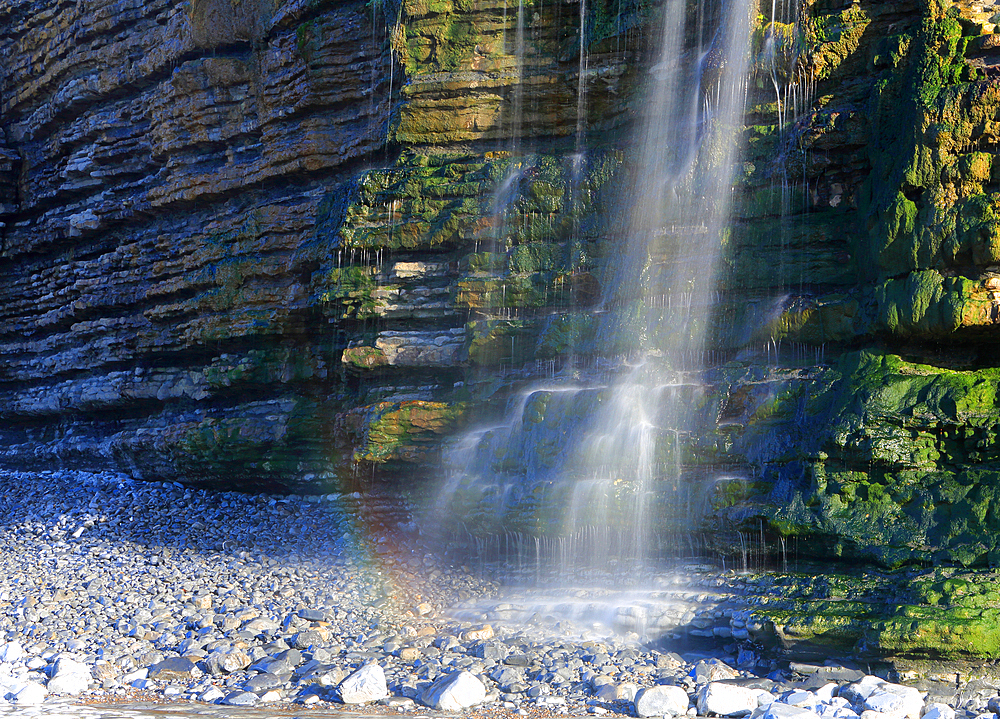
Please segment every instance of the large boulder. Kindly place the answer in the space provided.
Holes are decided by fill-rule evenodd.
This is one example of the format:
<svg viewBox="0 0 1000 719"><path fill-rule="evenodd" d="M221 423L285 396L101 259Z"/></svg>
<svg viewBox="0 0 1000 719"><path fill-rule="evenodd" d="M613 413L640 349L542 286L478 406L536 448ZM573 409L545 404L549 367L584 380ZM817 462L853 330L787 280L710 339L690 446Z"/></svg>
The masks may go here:
<svg viewBox="0 0 1000 719"><path fill-rule="evenodd" d="M486 689L483 683L474 675L466 671L457 671L440 678L424 691L420 698L421 703L435 709L449 711L458 711L482 703L486 696Z"/></svg>
<svg viewBox="0 0 1000 719"><path fill-rule="evenodd" d="M634 700L636 713L640 717L662 716L666 717L686 715L689 704L689 699L687 693L683 688L676 686L656 686L645 688L637 693Z"/></svg>
<svg viewBox="0 0 1000 719"><path fill-rule="evenodd" d="M899 719L920 719L923 712L924 704L923 694L916 688L885 682L864 700L864 709L881 713Z"/></svg>
<svg viewBox="0 0 1000 719"><path fill-rule="evenodd" d="M91 670L87 665L68 657L61 657L55 663L52 677L47 684L48 692L54 694L76 695L85 691L89 688L92 678Z"/></svg>
<svg viewBox="0 0 1000 719"><path fill-rule="evenodd" d="M362 704L380 700L388 696L388 691L384 671L378 663L373 662L365 665L347 677L338 687L338 691L341 701L346 704Z"/></svg>

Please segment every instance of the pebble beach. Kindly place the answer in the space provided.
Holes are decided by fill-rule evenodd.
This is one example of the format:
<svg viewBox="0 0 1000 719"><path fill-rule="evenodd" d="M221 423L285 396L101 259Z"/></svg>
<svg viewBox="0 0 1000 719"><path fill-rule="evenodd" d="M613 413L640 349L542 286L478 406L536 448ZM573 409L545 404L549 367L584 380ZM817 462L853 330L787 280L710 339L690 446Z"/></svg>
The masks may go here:
<svg viewBox="0 0 1000 719"><path fill-rule="evenodd" d="M137 482L117 474L53 473L0 475L0 709L50 716L321 716L347 712L383 715L596 716L746 716L763 719L998 719L1000 693L991 681L951 684L947 676L906 675L830 659L804 663L770 661L734 644L683 646L566 617L510 598L499 584L463 566L449 566L421 545L415 522L382 521L354 495L276 496L212 492L174 484Z"/></svg>

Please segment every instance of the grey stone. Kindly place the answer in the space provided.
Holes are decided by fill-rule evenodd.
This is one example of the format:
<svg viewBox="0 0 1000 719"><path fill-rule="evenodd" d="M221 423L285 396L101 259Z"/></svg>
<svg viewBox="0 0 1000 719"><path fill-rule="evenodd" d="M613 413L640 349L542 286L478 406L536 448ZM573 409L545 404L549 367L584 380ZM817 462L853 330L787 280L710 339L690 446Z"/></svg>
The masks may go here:
<svg viewBox="0 0 1000 719"><path fill-rule="evenodd" d="M329 662L333 655L331 651L324 647L314 647L311 651L312 658L318 661Z"/></svg>
<svg viewBox="0 0 1000 719"><path fill-rule="evenodd" d="M324 640L323 636L320 632L313 630L304 630L293 635L291 639L291 643L294 648L301 650L305 650L315 645L323 644Z"/></svg>
<svg viewBox="0 0 1000 719"><path fill-rule="evenodd" d="M62 674L56 676L49 680L46 687L49 692L55 694L77 695L87 690L90 685L90 678L88 675L76 674Z"/></svg>
<svg viewBox="0 0 1000 719"><path fill-rule="evenodd" d="M412 698L399 696L391 696L381 702L387 706L398 709L409 709L414 707L415 703Z"/></svg>
<svg viewBox="0 0 1000 719"><path fill-rule="evenodd" d="M612 702L624 698L624 695L620 695L619 690L619 684L611 682L611 683L603 684L597 687L594 693L595 697L603 702Z"/></svg>
<svg viewBox="0 0 1000 719"><path fill-rule="evenodd" d="M834 682L828 682L814 691L816 698L819 702L828 704L833 701L834 697L838 690L839 685ZM842 701L846 704L848 703L846 699Z"/></svg>
<svg viewBox="0 0 1000 719"><path fill-rule="evenodd" d="M720 660L714 659L699 661L691 670L690 675L699 686L707 683L736 678L739 674L733 669Z"/></svg>
<svg viewBox="0 0 1000 719"><path fill-rule="evenodd" d="M507 655L509 650L502 642L485 641L476 645L473 650L474 656L482 659L494 661L502 661Z"/></svg>
<svg viewBox="0 0 1000 719"><path fill-rule="evenodd" d="M923 715L923 719L955 719L956 715L956 710L944 703L936 702L926 705Z"/></svg>
<svg viewBox="0 0 1000 719"><path fill-rule="evenodd" d="M238 671L247 668L251 662L249 655L241 648L220 648L208 655L205 660L205 664L211 674L216 675Z"/></svg>
<svg viewBox="0 0 1000 719"><path fill-rule="evenodd" d="M384 671L378 663L373 662L366 664L343 680L338 688L338 693L341 701L346 704L360 704L377 701L388 696L388 691Z"/></svg>
<svg viewBox="0 0 1000 719"><path fill-rule="evenodd" d="M223 703L227 705L238 706L253 706L259 703L260 699L256 693L245 691L235 691L225 696Z"/></svg>
<svg viewBox="0 0 1000 719"><path fill-rule="evenodd" d="M697 703L698 715L715 714L722 716L741 716L750 713L758 707L756 690L745 687L719 682L710 682L702 687L698 694Z"/></svg>
<svg viewBox="0 0 1000 719"><path fill-rule="evenodd" d="M68 657L61 657L54 664L52 677L47 684L47 689L49 693L57 694L76 695L86 691L89 687L92 677L90 668L86 665Z"/></svg>
<svg viewBox="0 0 1000 719"><path fill-rule="evenodd" d="M207 689L198 696L199 701L208 703L212 703L217 701L225 696L225 693L217 687L213 686Z"/></svg>
<svg viewBox="0 0 1000 719"><path fill-rule="evenodd" d="M676 686L669 686L660 685L639 690L634 699L636 712L639 717L664 716L681 716L686 714L689 706L689 697L685 690Z"/></svg>
<svg viewBox="0 0 1000 719"><path fill-rule="evenodd" d="M431 708L448 711L458 711L482 703L486 697L486 689L482 682L474 675L466 671L458 671L444 676L438 679L424 691L420 698L421 703Z"/></svg>
<svg viewBox="0 0 1000 719"><path fill-rule="evenodd" d="M846 699L857 708L861 708L865 699L886 682L879 677L872 675L866 675L860 679L841 688L838 695Z"/></svg>
<svg viewBox="0 0 1000 719"><path fill-rule="evenodd" d="M15 693L12 696L12 701L16 704L23 706L33 706L41 704L45 699L47 692L46 688L38 683L32 682L28 682Z"/></svg>
<svg viewBox="0 0 1000 719"><path fill-rule="evenodd" d="M170 657L150 666L147 677L161 681L170 681L192 679L202 675L201 671L192 660L186 657Z"/></svg>
<svg viewBox="0 0 1000 719"><path fill-rule="evenodd" d="M26 656L26 652L19 641L14 640L6 643L0 646L0 662L5 663L11 663L22 659Z"/></svg>
<svg viewBox="0 0 1000 719"><path fill-rule="evenodd" d="M923 697L917 688L884 682L864 700L864 709L894 716L904 716L910 719L920 719L924 705Z"/></svg>
<svg viewBox="0 0 1000 719"><path fill-rule="evenodd" d="M791 705L810 708L816 705L817 701L816 695L812 692L804 690L792 690L782 697L782 702Z"/></svg>
<svg viewBox="0 0 1000 719"><path fill-rule="evenodd" d="M255 675L251 677L244 683L243 687L246 691L257 692L263 692L283 686L285 682L277 675L270 673L264 672Z"/></svg>
<svg viewBox="0 0 1000 719"><path fill-rule="evenodd" d="M862 679L865 675L863 672L837 665L831 666L791 662L789 666L790 670L802 674L814 674L826 680L833 680L843 682L854 682Z"/></svg>
<svg viewBox="0 0 1000 719"><path fill-rule="evenodd" d="M107 680L116 678L119 674L117 667L113 663L106 661L100 660L91 668L91 673L94 679L100 682Z"/></svg>
<svg viewBox="0 0 1000 719"><path fill-rule="evenodd" d="M245 623L242 628L243 630L251 633L251 635L266 635L275 633L279 629L279 625L275 622L262 618L255 618Z"/></svg>
<svg viewBox="0 0 1000 719"><path fill-rule="evenodd" d="M760 709L753 714L754 718L765 719L819 719L819 715L815 712L804 707L789 704L781 702L774 702L760 708Z"/></svg>
<svg viewBox="0 0 1000 719"><path fill-rule="evenodd" d="M282 652L286 651L290 648L283 638L279 636L262 648L269 655L275 656Z"/></svg>
<svg viewBox="0 0 1000 719"><path fill-rule="evenodd" d="M302 652L295 647L286 649L275 655L275 659L286 661L290 666L295 667L302 663L303 657Z"/></svg>
<svg viewBox="0 0 1000 719"><path fill-rule="evenodd" d="M285 659L273 658L267 658L251 666L251 669L259 672L272 674L280 676L290 676L293 672L295 666Z"/></svg>
<svg viewBox="0 0 1000 719"><path fill-rule="evenodd" d="M525 678L523 669L501 665L495 668L490 674L490 678L497 682L502 691L510 691L509 687L513 685L523 683Z"/></svg>

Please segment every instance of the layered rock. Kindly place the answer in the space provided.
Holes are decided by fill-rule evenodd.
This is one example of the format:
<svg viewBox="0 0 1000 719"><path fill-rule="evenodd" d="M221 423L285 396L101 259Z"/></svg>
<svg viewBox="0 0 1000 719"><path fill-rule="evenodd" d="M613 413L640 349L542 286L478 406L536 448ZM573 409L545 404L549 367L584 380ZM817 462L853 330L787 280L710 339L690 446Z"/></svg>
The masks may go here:
<svg viewBox="0 0 1000 719"><path fill-rule="evenodd" d="M235 4L205 0L191 4L112 2L65 11L27 2L3 9L2 127L8 144L0 146L0 210L3 216L4 375L0 389L6 462L16 466L120 466L142 476L251 487L273 485L322 487L339 477L354 477L359 463L401 461L433 465L438 440L456 426L464 406L455 391L469 362L495 363L493 339L506 330L477 317L502 304L511 327L523 304L539 308L589 292L586 273L564 269L563 248L551 240L572 224L583 200L563 201L568 165L558 144L586 127L577 94L588 92L590 115L611 129L627 116L641 14L632 13L616 35L605 22L587 41L603 41L581 80L579 7L573 2L508 10L505 3L342 3ZM524 248L511 279L491 264L505 257L498 201L539 214L531 231L540 249ZM512 137L540 138L555 151L530 166L509 145ZM509 198L495 197L505 173L514 178Z"/></svg>
<svg viewBox="0 0 1000 719"><path fill-rule="evenodd" d="M529 483L536 469L556 466L603 397L597 381L629 346L604 306L623 245L622 218L635 165L633 131L660 6L645 2L508 3L495 0L406 0L402 2L108 2L63 8L26 0L0 7L0 313L0 455L8 466L117 467L141 476L232 486L325 489L333 483L438 473L440 450L471 420L495 420L513 405L519 434L484 461L520 482L525 502L505 526L545 532L530 503L545 504ZM997 208L996 121L1000 43L981 7L937 3L817 2L774 19L766 7L755 22L753 93L746 117L746 157L734 187L735 220L727 236L707 370L685 400L698 426L668 454L703 492L708 546L732 553L738 533L762 527L770 549L799 537L815 556L857 558L892 566L915 562L992 563L998 554L993 498L997 474L994 335L1000 316L1000 212ZM595 381L572 399L538 383L556 373ZM663 232L662 255L683 247L683 233ZM536 392L519 404L509 400L527 386Z"/></svg>

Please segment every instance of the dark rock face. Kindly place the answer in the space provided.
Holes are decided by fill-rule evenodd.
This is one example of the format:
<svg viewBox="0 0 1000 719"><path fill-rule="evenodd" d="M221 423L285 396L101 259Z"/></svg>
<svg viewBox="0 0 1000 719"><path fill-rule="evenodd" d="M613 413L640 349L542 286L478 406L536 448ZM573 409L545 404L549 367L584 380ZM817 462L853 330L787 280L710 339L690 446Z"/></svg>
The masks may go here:
<svg viewBox="0 0 1000 719"><path fill-rule="evenodd" d="M409 3L401 7L352 3L237 4L211 1L188 4L113 3L68 9L22 4L3 9L0 144L0 213L3 224L0 408L5 462L13 466L125 467L136 475L249 488L271 486L322 488L368 464L417 467L433 466L441 437L455 430L466 407L454 390L474 357L485 363L510 323L465 325L507 287L487 270L504 253L474 252L495 220L495 187L510 164L505 139L516 131L545 147L575 133L579 62L575 3L528 8L527 29L515 39L516 15L502 4ZM596 293L586 272L552 278L561 246L549 241L522 253L506 307L539 307L549 284L556 298ZM590 113L614 128L628 112L626 80L639 38L636 16L613 48L594 55ZM527 183L544 222L562 211L559 156L544 155L542 179ZM510 116L514 95L522 116Z"/></svg>
<svg viewBox="0 0 1000 719"><path fill-rule="evenodd" d="M16 465L129 466L136 474L249 486L295 481L327 466L326 448L335 412L324 413L328 397L351 391L338 378L340 340L318 311L312 276L332 252L334 239L316 234L324 201L384 149L390 107L390 51L362 4L332 4L319 13L302 3L278 8L202 3L112 3L68 9L21 4L4 9L3 126L8 143L0 149L3 222L3 443L7 460Z"/></svg>
<svg viewBox="0 0 1000 719"><path fill-rule="evenodd" d="M594 3L581 30L579 3L427 0L363 3L193 1L62 5L25 1L0 7L0 357L0 439L3 463L16 467L117 467L144 476L251 489L272 486L318 490L359 476L406 477L435 472L442 443L470 420L502 409L512 390L574 362L594 365L620 351L596 312L621 236L619 221L632 163L632 139L658 6L648 2ZM697 475L738 466L742 480L714 483L706 526L721 552L732 533L764 522L771 537L802 537L818 557L858 558L887 565L943 561L975 566L996 561L997 393L993 336L1000 317L1000 212L997 206L997 55L993 23L971 6L889 2L813 3L796 25L758 19L746 159L735 186L736 221L727 240L706 390L690 402L701 423L684 456ZM530 408L538 428L572 426L582 407L540 400ZM540 456L503 458L514 476Z"/></svg>
<svg viewBox="0 0 1000 719"><path fill-rule="evenodd" d="M802 204L811 211L788 235L794 264L809 292L795 292L771 327L772 337L783 337L807 347L835 348L820 365L794 372L762 372L729 366L722 373L749 372L742 380L721 379L721 411L743 430L728 433L727 451L756 465L755 479L717 499L717 514L740 522L761 517L782 536L806 538L806 553L872 561L889 566L926 562L981 566L996 562L997 540L992 508L997 477L994 337L997 320L997 259L990 248L996 191L989 115L996 90L993 55L982 54L995 38L992 25L970 6L872 6L814 13L812 31L817 41L809 59L826 100L799 121L788 156L809 179ZM851 62L867 62L867 81L848 88L839 81L855 75ZM794 258L824 246L830 251L819 263Z"/></svg>

